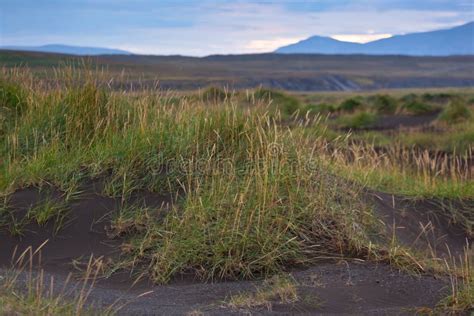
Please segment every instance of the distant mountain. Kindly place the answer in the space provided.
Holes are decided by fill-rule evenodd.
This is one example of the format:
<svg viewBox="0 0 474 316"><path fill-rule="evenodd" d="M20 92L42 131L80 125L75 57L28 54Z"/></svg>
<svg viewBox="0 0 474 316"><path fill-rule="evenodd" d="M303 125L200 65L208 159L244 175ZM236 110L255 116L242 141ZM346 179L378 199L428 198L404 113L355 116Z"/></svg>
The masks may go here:
<svg viewBox="0 0 474 316"><path fill-rule="evenodd" d="M274 52L288 54L293 53L326 54L357 54L380 55L401 55L424 56L472 55L474 55L474 21L466 24L456 27L450 29L427 32L393 36L393 37L362 44L339 41L328 37L314 36L300 42L279 48Z"/></svg>
<svg viewBox="0 0 474 316"><path fill-rule="evenodd" d="M318 36L314 36L304 40L297 43L282 47L276 50L276 53L308 53L331 54L336 54L356 52L361 50L362 44L346 42L337 40L327 37Z"/></svg>
<svg viewBox="0 0 474 316"><path fill-rule="evenodd" d="M36 46L1 46L0 49L16 50L21 51L29 51L40 52L55 53L75 55L131 55L132 53L124 50L96 47L88 47L74 46L58 44L48 44L50 45Z"/></svg>

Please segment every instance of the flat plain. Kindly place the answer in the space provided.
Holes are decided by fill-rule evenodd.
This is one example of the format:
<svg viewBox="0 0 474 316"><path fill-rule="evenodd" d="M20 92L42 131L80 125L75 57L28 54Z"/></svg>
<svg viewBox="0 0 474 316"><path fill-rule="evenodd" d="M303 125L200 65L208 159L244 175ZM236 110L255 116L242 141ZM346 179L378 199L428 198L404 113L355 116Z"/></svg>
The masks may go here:
<svg viewBox="0 0 474 316"><path fill-rule="evenodd" d="M8 67L23 64L48 77L52 68L69 63L86 63L94 67L105 68L113 80L109 83L113 88L130 90L142 87L154 88L158 84L161 89L182 90L194 90L215 86L230 90L251 89L261 86L268 88L295 91L348 91L383 89L410 88L469 87L474 86L474 56L428 57L343 55L306 55L302 54L284 55L275 54L219 55L203 57L123 55L98 56L85 58L46 53L20 52L2 50L0 54L0 63Z"/></svg>

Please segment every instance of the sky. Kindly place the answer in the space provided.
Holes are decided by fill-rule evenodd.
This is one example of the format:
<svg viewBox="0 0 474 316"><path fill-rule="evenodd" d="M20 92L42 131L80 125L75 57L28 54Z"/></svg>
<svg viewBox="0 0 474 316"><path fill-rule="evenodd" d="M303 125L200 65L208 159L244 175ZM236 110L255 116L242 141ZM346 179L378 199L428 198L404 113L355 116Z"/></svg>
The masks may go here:
<svg viewBox="0 0 474 316"><path fill-rule="evenodd" d="M412 33L452 27L474 20L474 0L281 0L238 0L234 1L202 0L49 0L0 0L0 46L11 45L34 46L55 43L73 45L117 48L140 54L203 56L213 54L234 54L268 52L314 35L327 36L346 41L365 42L398 34Z"/></svg>

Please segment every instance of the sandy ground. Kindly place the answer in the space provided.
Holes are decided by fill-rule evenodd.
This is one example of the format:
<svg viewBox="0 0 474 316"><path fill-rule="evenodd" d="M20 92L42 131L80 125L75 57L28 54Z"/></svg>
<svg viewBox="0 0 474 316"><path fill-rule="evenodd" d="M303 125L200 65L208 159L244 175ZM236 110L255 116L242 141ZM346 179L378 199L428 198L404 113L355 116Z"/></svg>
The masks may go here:
<svg viewBox="0 0 474 316"><path fill-rule="evenodd" d="M403 128L407 128L418 127L428 125L435 120L436 120L439 114L439 111L427 114L419 115L400 115L402 114L394 115L384 115L379 118L371 129L372 130L387 130Z"/></svg>
<svg viewBox="0 0 474 316"><path fill-rule="evenodd" d="M341 314L388 315L414 314L418 308L432 307L442 298L449 293L448 282L429 276L415 276L400 272L385 265L339 261L341 262L319 264L307 269L290 273L296 282L299 301L287 304L274 301L267 305L251 308L232 309L227 303L232 295L255 292L263 281L243 281L206 283L176 280L170 284L163 286L139 285L131 289L128 283L115 280L99 281L90 294L89 301L96 307L106 307L117 302L125 305L118 313L122 315L181 315L198 311L208 315L238 315ZM53 276L57 291L62 291L66 277L63 273L54 273L50 271L44 275L46 280ZM65 287L70 294L81 288L82 284L74 281L69 281Z"/></svg>
<svg viewBox="0 0 474 316"><path fill-rule="evenodd" d="M131 289L131 278L118 274L110 279L98 281L88 300L96 306L107 306L117 301L129 303L119 312L125 315L181 315L194 311L199 311L211 315L234 314L251 314L255 315L272 314L338 314L343 313L356 314L390 315L413 314L416 308L433 307L441 298L449 293L449 282L428 275L415 276L400 272L390 266L359 261L339 261L318 264L303 270L291 271L297 285L299 301L289 304L272 303L268 306L257 307L249 310L230 308L226 302L235 294L254 291L264 281L200 282L190 277L175 280L168 285L162 286L141 283ZM46 272L45 279L53 275L57 289L63 288L67 274L72 271L71 261L78 258L86 258L91 255L115 257L120 241L107 239L106 226L111 213L116 212L120 204L118 200L97 195L92 188L84 193L71 207L70 221L58 235L52 234L53 226L39 227L30 224L22 237L14 237L6 233L0 233L0 267L9 268L13 251L17 248L17 254L30 246L34 248L49 240L41 249L42 267ZM409 246L443 255L448 246L453 254L460 253L465 243L470 242L459 227L451 225L440 215L435 206L426 201L413 204L401 198L381 193L370 193L367 197L373 200L380 217L386 224L389 232L394 228L398 239ZM34 188L27 188L14 193L10 201L17 214L24 214L30 205L37 203L46 193ZM142 194L132 198L145 204L157 206L172 202L170 197L150 194ZM81 285L73 279L66 287L69 291ZM59 198L60 193L51 189L47 195Z"/></svg>

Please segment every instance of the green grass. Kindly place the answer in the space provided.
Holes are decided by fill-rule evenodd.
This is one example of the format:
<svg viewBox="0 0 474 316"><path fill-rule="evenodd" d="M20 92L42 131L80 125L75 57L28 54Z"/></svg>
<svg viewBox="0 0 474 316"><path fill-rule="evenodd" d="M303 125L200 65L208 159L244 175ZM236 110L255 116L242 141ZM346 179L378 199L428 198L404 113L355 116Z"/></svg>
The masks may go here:
<svg viewBox="0 0 474 316"><path fill-rule="evenodd" d="M341 128L361 129L368 128L372 127L376 122L378 117L376 114L368 112L358 112L358 113L346 115L341 116L336 119L336 125Z"/></svg>
<svg viewBox="0 0 474 316"><path fill-rule="evenodd" d="M474 142L474 125L470 122L465 122L448 127L442 126L442 131L432 131L428 130L424 131L402 130L388 133L383 131L360 131L350 136L352 140L365 142L380 147L388 148L392 147L415 148L422 150L427 150L431 152L443 152L457 155L461 157L468 157L471 153Z"/></svg>
<svg viewBox="0 0 474 316"><path fill-rule="evenodd" d="M302 114L309 112L314 114L315 113L319 113L323 115L327 115L336 112L336 108L334 105L326 103L322 103L318 104L309 104L303 107Z"/></svg>
<svg viewBox="0 0 474 316"><path fill-rule="evenodd" d="M372 106L377 113L380 114L394 114L396 111L398 107L397 100L393 97L389 95L376 95L371 98L369 98L369 100L372 104Z"/></svg>
<svg viewBox="0 0 474 316"><path fill-rule="evenodd" d="M191 270L199 273L205 278L239 278L278 272L285 266L304 263L319 255L330 253L336 254L343 253L353 254L362 253L363 243L369 238L364 232L352 229L357 225L370 226L373 220L369 210L357 197L358 191L319 169L314 172L307 172L307 161L316 157L304 156L306 150L296 147L302 140L288 132L281 131L275 126L269 129L265 125L273 126L265 116L254 115L250 117L236 117L224 120L233 124L216 133L222 134L231 133L233 137L227 138L225 151L216 156L193 160L185 164L184 180L185 200L168 215L163 223L147 222L142 234L132 236L128 249L132 249L131 263L148 262L151 276L156 282L167 282L174 274ZM235 111L229 108L218 115L236 115ZM242 126L240 133L233 133L237 126ZM236 151L231 148L244 147L246 151ZM226 169L222 171L221 162L225 162ZM208 119L216 114L207 113Z"/></svg>
<svg viewBox="0 0 474 316"><path fill-rule="evenodd" d="M298 98L284 93L279 91L270 90L268 89L260 88L255 91L254 96L257 100L262 100L267 103L271 103L272 105L271 107L273 112L278 112L284 119L288 118L300 110L302 106Z"/></svg>
<svg viewBox="0 0 474 316"><path fill-rule="evenodd" d="M4 137L7 129L12 125L12 121L20 117L22 112L26 106L27 102L26 97L26 93L23 89L19 84L12 83L2 80L4 81L0 81L0 137Z"/></svg>
<svg viewBox="0 0 474 316"><path fill-rule="evenodd" d="M183 99L179 105L160 102L162 96L149 94L142 97L115 95L106 91L90 76L79 87L66 80L64 89L49 91L37 91L15 125L10 127L2 144L4 156L2 190L7 194L21 187L53 185L71 195L86 178L106 177L103 194L122 198L124 204L131 193L141 190L164 193L184 190L184 196L163 221L147 221L146 229L130 236L129 261L147 271L155 282L166 282L175 274L191 270L199 273L204 278L236 278L275 273L288 266L305 263L320 255L363 255L374 220L369 209L358 196L360 188L352 187L315 164L315 169L308 173L308 161L318 160L304 133L294 133L278 124L278 111L270 116L269 111L277 102L287 110L293 99L282 97L262 108L242 109L225 102L216 106ZM62 208L47 204L33 208L30 214L40 224L57 220ZM164 165L168 171L165 175L160 172ZM368 227L364 231L355 227ZM65 73L72 78L75 73Z"/></svg>
<svg viewBox="0 0 474 316"><path fill-rule="evenodd" d="M451 314L455 315L470 312L474 309L474 278L473 261L472 250L466 249L467 250L463 256L459 258L450 258L450 262L446 262L451 283L450 286L451 294L440 301L434 310L435 313L440 314Z"/></svg>
<svg viewBox="0 0 474 316"><path fill-rule="evenodd" d="M456 153L462 156L466 156L470 154L470 150L472 150L472 146L474 143L474 125L468 123L466 124L458 124L455 129L455 130L440 134L438 133L423 132L401 133L395 137L395 142L399 142L408 147L418 147L434 151L442 151L452 153Z"/></svg>
<svg viewBox="0 0 474 316"><path fill-rule="evenodd" d="M472 114L469 108L459 100L455 100L448 105L439 116L439 120L445 122L449 124L453 124L471 120Z"/></svg>
<svg viewBox="0 0 474 316"><path fill-rule="evenodd" d="M474 197L474 184L468 172L459 163L458 157L452 157L445 155L435 159L430 157L426 151L418 151L413 149L400 147L390 147L385 151L380 152L374 146L363 143L350 145L341 141L337 147L339 150L335 153L331 151L323 155L325 161L331 169L342 177L354 180L364 186L377 190L416 198L467 199ZM453 165L453 168L447 168L446 165Z"/></svg>
<svg viewBox="0 0 474 316"><path fill-rule="evenodd" d="M342 111L349 112L353 112L363 106L363 103L361 99L359 98L350 98L343 101L343 102L339 104L338 109Z"/></svg>
<svg viewBox="0 0 474 316"><path fill-rule="evenodd" d="M449 179L443 179L433 180L428 176L425 177L409 170L401 170L395 167L391 169L376 168L369 170L369 166L365 166L357 168L350 166L340 168L340 175L345 175L356 180L360 183L376 190L412 197L421 198L445 198L449 199L470 198L474 192L474 184L469 181L461 181Z"/></svg>
<svg viewBox="0 0 474 316"><path fill-rule="evenodd" d="M425 114L433 112L435 108L429 104L420 102L418 101L410 101L402 106L402 109L410 114L419 115Z"/></svg>
<svg viewBox="0 0 474 316"><path fill-rule="evenodd" d="M458 96L452 93L448 92L438 92L432 93L428 92L421 95L421 99L426 102L431 102L441 104L446 103L453 100L457 98Z"/></svg>
<svg viewBox="0 0 474 316"><path fill-rule="evenodd" d="M68 208L66 203L57 201L53 199L48 198L39 204L31 207L28 211L27 218L36 222L39 226L43 226L50 220L54 222L56 226L54 230L57 232L60 230L65 223L66 216L68 212Z"/></svg>
<svg viewBox="0 0 474 316"><path fill-rule="evenodd" d="M8 214L8 197L16 190L30 186L54 187L62 192L66 202L78 194L80 185L92 179L101 178L104 184L101 194L122 199L122 208L113 221L110 233L124 238L119 266L149 276L154 282L165 283L181 273L193 272L203 279L238 279L277 274L290 267L308 264L327 257L383 258L380 225L370 205L365 202L364 191L368 188L410 196L460 199L474 196L473 181L460 170L436 170L431 158L410 148L390 146L390 140L377 134L390 150L380 153L371 145L352 141L352 136L330 129L333 120L324 121L320 116L305 115L313 107L305 106L298 97L275 91L261 89L243 94L222 95L221 90L209 89L208 97L171 95L158 92L116 93L105 87L95 71L87 70L77 72L72 68L58 69L55 89L44 89L41 82L28 75L2 70L0 82L8 82L10 94L4 98L9 109L21 106L21 111L11 111L0 142L0 192L5 201L0 209L3 215ZM159 219L156 211L127 203L129 196L142 190L177 195L177 202ZM67 207L51 198L30 209L26 218L42 226L52 222L60 229ZM335 122L346 128L367 128L374 123L378 116L372 108L369 112L356 112L338 117ZM371 102L378 104L377 113L393 112L392 99L377 95ZM470 135L468 126L457 142L468 144ZM21 225L15 225L14 231L21 233ZM0 216L1 225L9 222ZM292 117L295 124L287 124Z"/></svg>
<svg viewBox="0 0 474 316"><path fill-rule="evenodd" d="M3 315L79 315L99 315L99 312L85 309L86 310L77 311L77 302L70 300L59 295L55 296L51 296L47 294L44 296L38 293L22 293L21 290L16 290L10 287L0 288L0 314Z"/></svg>
<svg viewBox="0 0 474 316"><path fill-rule="evenodd" d="M42 270L38 271L34 271L32 267L38 256L41 246L37 249L29 248L11 260L16 263L12 268L7 270L3 269L0 275L0 315L38 315L42 316L57 315L115 315L120 309L123 302L118 301L111 305L100 309L94 307L92 303L87 303L88 298L96 280L100 267L93 266L91 257L84 273L84 281L77 283L78 288L74 288L74 285L70 284L71 279L67 278L64 284L60 286L56 284L54 277L47 278ZM66 287L69 283L69 289Z"/></svg>
<svg viewBox="0 0 474 316"><path fill-rule="evenodd" d="M300 299L297 289L297 284L290 276L277 276L274 277L265 281L263 285L257 289L255 293L242 293L231 296L228 302L229 307L239 310L245 309L243 310L265 306L270 312L273 303L289 304L293 304L301 300Z"/></svg>
<svg viewBox="0 0 474 316"><path fill-rule="evenodd" d="M217 103L222 102L229 96L230 96L227 92L220 88L216 87L209 87L202 92L202 97L204 101L211 102L215 102Z"/></svg>
<svg viewBox="0 0 474 316"><path fill-rule="evenodd" d="M47 197L37 204L30 207L24 217L18 217L9 207L7 199L0 209L0 231L5 230L14 235L22 235L26 226L30 223L35 223L39 226L45 226L50 220L54 225L54 232L57 233L62 228L65 223L66 217L69 210L66 202L60 201Z"/></svg>

